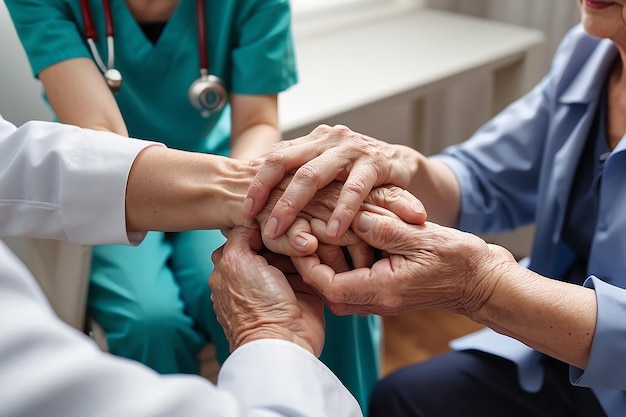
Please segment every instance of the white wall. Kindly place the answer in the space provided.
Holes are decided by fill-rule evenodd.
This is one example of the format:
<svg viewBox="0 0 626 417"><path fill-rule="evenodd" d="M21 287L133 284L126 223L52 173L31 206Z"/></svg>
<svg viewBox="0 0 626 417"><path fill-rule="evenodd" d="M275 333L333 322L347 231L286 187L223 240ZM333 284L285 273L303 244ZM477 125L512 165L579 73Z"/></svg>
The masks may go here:
<svg viewBox="0 0 626 417"><path fill-rule="evenodd" d="M515 24L541 30L546 34L547 44L544 59L544 70L547 71L550 60L560 40L569 29L580 21L579 4L574 0L427 0L428 7L451 11L458 13L495 20L507 23Z"/></svg>
<svg viewBox="0 0 626 417"><path fill-rule="evenodd" d="M4 2L0 2L0 107L0 113L6 119L18 125L32 119L45 120L51 120L51 113L41 98L41 87L39 81L34 79L25 53L18 38L6 6Z"/></svg>

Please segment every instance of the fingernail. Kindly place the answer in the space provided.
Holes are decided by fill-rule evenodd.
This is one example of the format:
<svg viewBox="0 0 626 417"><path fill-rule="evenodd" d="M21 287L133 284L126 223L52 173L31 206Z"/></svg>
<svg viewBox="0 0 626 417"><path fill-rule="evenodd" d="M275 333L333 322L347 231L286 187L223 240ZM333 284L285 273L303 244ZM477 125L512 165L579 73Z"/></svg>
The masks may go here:
<svg viewBox="0 0 626 417"><path fill-rule="evenodd" d="M252 198L246 198L242 207L242 211L245 217L246 216L250 216L252 213L254 205L254 200L253 202Z"/></svg>
<svg viewBox="0 0 626 417"><path fill-rule="evenodd" d="M357 226L358 231L363 232L363 233L368 232L370 228L372 223L372 219L369 215L365 213L361 213L360 217L358 221Z"/></svg>
<svg viewBox="0 0 626 417"><path fill-rule="evenodd" d="M327 234L328 236L333 238L337 237L337 236L339 232L340 224L338 220L334 219L330 221L327 227Z"/></svg>
<svg viewBox="0 0 626 417"><path fill-rule="evenodd" d="M278 220L276 217L272 217L268 222L265 229L265 234L271 238L275 238L276 233L277 235L278 225Z"/></svg>
<svg viewBox="0 0 626 417"><path fill-rule="evenodd" d="M303 248L307 246L308 242L308 239L299 235L298 235L295 240L296 245Z"/></svg>

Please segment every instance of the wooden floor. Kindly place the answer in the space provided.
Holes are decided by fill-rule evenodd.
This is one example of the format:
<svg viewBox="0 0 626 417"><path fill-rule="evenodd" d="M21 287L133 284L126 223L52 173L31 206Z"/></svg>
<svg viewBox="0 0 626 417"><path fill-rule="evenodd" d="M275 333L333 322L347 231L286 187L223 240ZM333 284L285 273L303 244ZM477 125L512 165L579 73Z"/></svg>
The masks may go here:
<svg viewBox="0 0 626 417"><path fill-rule="evenodd" d="M382 375L406 365L424 360L432 356L446 352L450 340L481 328L482 327L463 316L451 313L446 310L427 310L407 313L402 315L383 318L383 337L384 343L383 352Z"/></svg>

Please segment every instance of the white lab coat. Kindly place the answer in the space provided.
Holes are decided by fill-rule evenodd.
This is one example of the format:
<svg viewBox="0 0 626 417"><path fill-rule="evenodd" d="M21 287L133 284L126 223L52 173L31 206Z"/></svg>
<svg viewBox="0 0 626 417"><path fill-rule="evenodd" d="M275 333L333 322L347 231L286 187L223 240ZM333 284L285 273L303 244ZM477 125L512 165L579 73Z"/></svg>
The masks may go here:
<svg viewBox="0 0 626 417"><path fill-rule="evenodd" d="M329 369L307 351L289 342L269 339L249 343L236 350L222 366L217 387L199 376L185 375L159 375L141 364L102 353L88 337L65 324L55 316L43 293L28 270L4 244L0 243L0 416L51 417L234 416L361 416L360 406ZM18 129L0 116L0 236L24 236L63 239L82 244L139 243L141 234L130 236L125 231L124 199L127 176L131 165L138 152L152 143L45 122L30 122Z"/></svg>

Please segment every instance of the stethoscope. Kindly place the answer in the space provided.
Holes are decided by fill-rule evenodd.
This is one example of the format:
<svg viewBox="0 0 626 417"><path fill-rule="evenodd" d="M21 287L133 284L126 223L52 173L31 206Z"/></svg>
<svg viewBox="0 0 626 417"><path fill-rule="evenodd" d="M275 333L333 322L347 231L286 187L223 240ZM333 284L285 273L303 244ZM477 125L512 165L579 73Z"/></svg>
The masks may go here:
<svg viewBox="0 0 626 417"><path fill-rule="evenodd" d="M196 14L198 37L200 69L200 77L191 84L188 91L188 97L192 105L199 110L203 117L207 117L212 113L221 110L225 105L228 99L226 90L223 81L218 77L209 73L206 43L205 0L196 0ZM86 40L96 63L103 75L107 84L113 93L117 93L121 88L123 79L120 71L115 68L114 39L114 30L109 0L102 0L106 31L108 60L106 66L97 50L95 42L98 36L93 20L88 0L81 0L80 2Z"/></svg>

